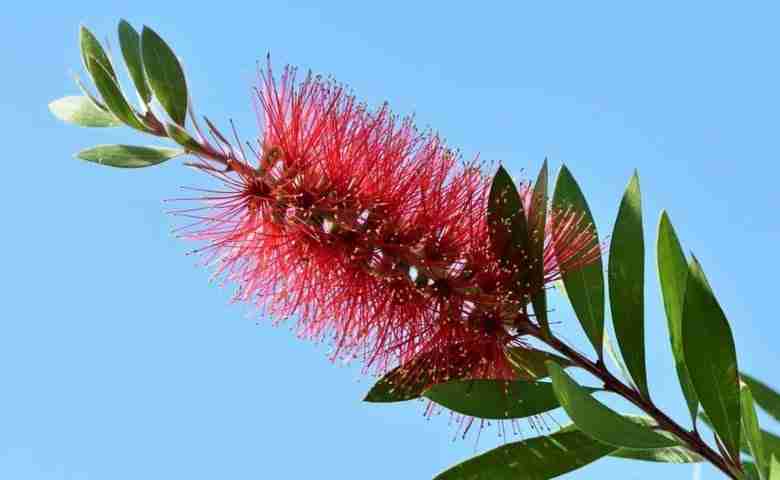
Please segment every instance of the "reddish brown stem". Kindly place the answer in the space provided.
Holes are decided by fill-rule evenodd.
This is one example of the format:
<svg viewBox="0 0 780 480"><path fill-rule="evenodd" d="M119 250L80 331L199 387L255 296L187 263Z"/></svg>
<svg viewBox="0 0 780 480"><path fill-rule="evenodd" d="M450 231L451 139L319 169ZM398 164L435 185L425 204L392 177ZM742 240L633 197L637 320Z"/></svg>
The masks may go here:
<svg viewBox="0 0 780 480"><path fill-rule="evenodd" d="M730 459L723 457L705 443L696 430L688 430L677 423L663 412L649 399L642 396L640 392L622 382L608 371L605 364L600 361L594 362L578 352L544 329L536 325L532 325L526 329L530 334L543 342L570 360L577 366L587 371L603 382L605 390L618 394L642 410L657 422L659 428L672 434L685 444L687 448L703 457L730 478L737 480L741 478L740 472Z"/></svg>

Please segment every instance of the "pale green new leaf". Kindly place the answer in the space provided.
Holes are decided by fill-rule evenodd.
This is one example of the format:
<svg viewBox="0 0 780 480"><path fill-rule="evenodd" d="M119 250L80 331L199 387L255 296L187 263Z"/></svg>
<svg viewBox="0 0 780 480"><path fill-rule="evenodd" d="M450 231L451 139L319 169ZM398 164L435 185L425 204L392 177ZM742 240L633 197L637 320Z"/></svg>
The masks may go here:
<svg viewBox="0 0 780 480"><path fill-rule="evenodd" d="M115 127L123 124L119 120L110 113L99 109L87 96L67 96L49 103L49 110L58 118L66 122L85 127Z"/></svg>
<svg viewBox="0 0 780 480"><path fill-rule="evenodd" d="M83 150L76 155L77 158L102 165L123 168L141 168L156 165L176 157L185 153L183 150L170 148L158 147L151 147L124 145L102 145Z"/></svg>

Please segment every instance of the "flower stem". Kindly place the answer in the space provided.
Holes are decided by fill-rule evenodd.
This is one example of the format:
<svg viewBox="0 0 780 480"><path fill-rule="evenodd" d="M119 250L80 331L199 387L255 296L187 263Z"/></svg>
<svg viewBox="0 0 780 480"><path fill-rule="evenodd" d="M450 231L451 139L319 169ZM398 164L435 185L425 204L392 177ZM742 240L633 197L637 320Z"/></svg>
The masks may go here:
<svg viewBox="0 0 780 480"><path fill-rule="evenodd" d="M528 333L546 344L564 356L575 365L584 369L603 382L605 390L618 394L642 410L657 422L659 428L674 435L692 451L698 454L715 466L730 478L737 480L742 478L742 472L732 459L722 456L706 444L696 430L688 430L677 423L662 411L649 399L642 396L640 392L624 383L609 372L604 362L600 361L592 361L556 337L546 329L535 325L530 325L525 327Z"/></svg>

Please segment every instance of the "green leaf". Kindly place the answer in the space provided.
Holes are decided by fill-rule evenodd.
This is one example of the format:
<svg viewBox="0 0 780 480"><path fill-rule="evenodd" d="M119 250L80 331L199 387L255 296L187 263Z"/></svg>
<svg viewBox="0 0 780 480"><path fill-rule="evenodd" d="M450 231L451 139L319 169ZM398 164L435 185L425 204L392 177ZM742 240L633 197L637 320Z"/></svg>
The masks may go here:
<svg viewBox="0 0 780 480"><path fill-rule="evenodd" d="M760 477L765 480L768 476L768 469L767 458L763 443L763 439L756 414L752 395L750 389L747 384L742 383L740 387L740 396L741 404L743 433L752 455L757 465Z"/></svg>
<svg viewBox="0 0 780 480"><path fill-rule="evenodd" d="M698 398L694 387L690 379L683 350L682 327L682 316L688 270L688 264L674 229L665 210L661 215L658 228L657 251L657 257L659 277L667 319L675 365L682 391L685 397L692 420L695 422L698 409Z"/></svg>
<svg viewBox="0 0 780 480"><path fill-rule="evenodd" d="M599 442L580 432L560 432L547 436L536 437L502 446L461 463L436 476L434 480L545 480L556 477L583 467L611 453L615 448Z"/></svg>
<svg viewBox="0 0 780 480"><path fill-rule="evenodd" d="M757 467L755 463L746 461L742 462L742 466L744 473L744 480L761 480L761 478Z"/></svg>
<svg viewBox="0 0 780 480"><path fill-rule="evenodd" d="M80 26L80 45L83 63L85 68L91 73L91 68L89 64L91 59L103 67L109 76L116 81L117 77L110 60L108 56L98 40L85 26Z"/></svg>
<svg viewBox="0 0 780 480"><path fill-rule="evenodd" d="M683 347L686 365L700 402L727 450L733 457L739 453L741 424L740 393L736 354L733 337L728 322L715 297L697 260L694 258L690 264L686 289L682 325Z"/></svg>
<svg viewBox="0 0 780 480"><path fill-rule="evenodd" d="M177 149L158 147L149 147L125 145L101 145L80 151L76 156L83 160L109 166L123 168L138 168L156 165L176 157L185 153L182 149Z"/></svg>
<svg viewBox="0 0 780 480"><path fill-rule="evenodd" d="M548 377L548 373L545 361L553 361L564 367L572 366L572 363L567 359L551 353L527 347L513 347L508 349L506 354L509 361L512 365L519 379L529 381L542 379Z"/></svg>
<svg viewBox="0 0 780 480"><path fill-rule="evenodd" d="M643 234L640 185L638 176L635 171L628 185L620 205L610 244L610 252L608 266L609 290L613 323L616 337L627 368L635 384L646 398L649 398L645 357L644 312L644 259L645 255Z"/></svg>
<svg viewBox="0 0 780 480"><path fill-rule="evenodd" d="M780 480L780 462L775 455L772 455L770 463L770 469L769 480Z"/></svg>
<svg viewBox="0 0 780 480"><path fill-rule="evenodd" d="M528 227L530 231L529 246L531 284L535 286L544 286L544 247L546 235L545 229L547 220L548 198L548 163L546 157L542 166L533 187L530 206L528 210ZM539 288L530 296L536 318L541 327L548 328L546 288Z"/></svg>
<svg viewBox="0 0 780 480"><path fill-rule="evenodd" d="M585 389L577 384L566 374L562 368L553 362L548 362L547 365L555 392L562 406L577 427L597 440L615 446L636 449L644 449L677 446L676 442L644 426L630 420L611 410L590 396Z"/></svg>
<svg viewBox="0 0 780 480"><path fill-rule="evenodd" d="M87 59L89 70L95 83L96 87L108 108L115 116L129 126L139 130L146 132L150 130L140 121L135 112L122 93L117 83L102 66L92 58Z"/></svg>
<svg viewBox="0 0 780 480"><path fill-rule="evenodd" d="M524 418L555 409L560 406L551 384L547 382L540 382L489 380L456 380L429 387L423 394L427 398L449 409L462 414L479 418L498 419ZM586 389L588 393L595 389Z"/></svg>
<svg viewBox="0 0 780 480"><path fill-rule="evenodd" d="M766 453L766 459L773 455L780 456L780 436L776 435L772 433L762 429L761 431L764 450Z"/></svg>
<svg viewBox="0 0 780 480"><path fill-rule="evenodd" d="M529 280L529 263L528 258L529 252L527 244L529 240L527 220L519 193L514 183L508 173L503 167L499 167L492 182L488 202L488 219L491 248L502 263L504 267L514 272L519 292L527 292L531 289L526 285Z"/></svg>
<svg viewBox="0 0 780 480"><path fill-rule="evenodd" d="M663 448L642 450L619 448L609 456L629 459L665 463L673 463L677 464L688 463L697 463L705 461L702 457L682 446L677 446Z"/></svg>
<svg viewBox="0 0 780 480"><path fill-rule="evenodd" d="M604 336L604 350L611 359L616 367L619 369L624 380L630 385L634 386L633 381L629 372L622 358L616 350L608 334Z"/></svg>
<svg viewBox="0 0 780 480"><path fill-rule="evenodd" d="M170 138L183 147L189 152L206 153L200 144L184 129L176 124L166 123L165 128L166 132Z"/></svg>
<svg viewBox="0 0 780 480"><path fill-rule="evenodd" d="M431 383L421 378L416 378L411 382L408 377L409 369L402 366L394 369L386 374L378 381L374 384L365 397L363 401L374 403L385 403L400 402L415 399L420 397L425 389Z"/></svg>
<svg viewBox="0 0 780 480"><path fill-rule="evenodd" d="M120 46L125 63L129 74L140 98L144 104L149 104L152 98L152 95L144 73L140 48L140 36L134 28L125 20L120 20L118 28Z"/></svg>
<svg viewBox="0 0 780 480"><path fill-rule="evenodd" d="M145 72L152 90L160 103L174 122L181 126L185 125L188 101L187 88L183 70L177 58L171 49L158 34L148 27L144 27L141 36L141 53Z"/></svg>
<svg viewBox="0 0 780 480"><path fill-rule="evenodd" d="M741 372L740 374L742 381L749 386L756 404L777 421L780 421L780 393L770 387L766 384L751 376Z"/></svg>
<svg viewBox="0 0 780 480"><path fill-rule="evenodd" d="M67 96L49 103L49 110L58 118L66 122L85 127L112 127L122 125L113 115L100 109L86 96Z"/></svg>
<svg viewBox="0 0 780 480"><path fill-rule="evenodd" d="M696 463L703 462L705 459L696 453L688 450L684 445L652 449L633 449L613 447L616 449L609 455L613 457L662 463ZM627 414L622 414L623 417L635 423L649 427L653 427L657 425L655 421L647 417ZM575 424L569 424L558 431L563 432L579 431ZM662 431L658 433L673 440L675 439L670 433Z"/></svg>
<svg viewBox="0 0 780 480"><path fill-rule="evenodd" d="M763 448L766 453L765 458L768 458L772 455L780 455L780 436L774 434L762 429L761 433ZM753 455L744 435L741 438L740 448L743 453L747 455ZM704 412L699 412L699 418L712 429L712 424Z"/></svg>
<svg viewBox="0 0 780 480"><path fill-rule="evenodd" d="M87 87L78 75L79 74L72 74L74 81L84 96L88 98L92 102L94 106L100 110L110 114L108 107L92 94L92 93Z"/></svg>
<svg viewBox="0 0 780 480"><path fill-rule="evenodd" d="M604 330L604 285L602 261L600 255L598 260L582 267L569 271L562 272L562 276L566 291L573 308L582 326L600 359L604 356L602 350ZM563 166L557 179L553 199L553 208L559 211L573 210L575 212L584 214L584 220L592 225L593 232L597 236L594 220L583 194L576 181L566 166Z"/></svg>

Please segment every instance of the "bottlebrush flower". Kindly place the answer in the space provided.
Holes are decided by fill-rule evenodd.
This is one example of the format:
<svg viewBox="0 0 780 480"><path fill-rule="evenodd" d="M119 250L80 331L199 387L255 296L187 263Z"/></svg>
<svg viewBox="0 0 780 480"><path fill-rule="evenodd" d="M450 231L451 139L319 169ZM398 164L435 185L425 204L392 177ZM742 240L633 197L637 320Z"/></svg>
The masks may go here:
<svg viewBox="0 0 780 480"><path fill-rule="evenodd" d="M522 345L523 325L534 320L528 310L529 297L559 277L563 270L577 268L595 259L600 250L590 227L574 212L549 212L544 244L543 283L529 285L519 292L510 286L514 274L491 251L486 209L490 181L474 162L466 163L434 133L418 131L411 118L398 118L384 105L371 111L337 83L310 75L298 81L295 69L286 68L278 81L269 68L261 72L256 104L263 130L256 153L246 155L212 127L213 140L194 166L220 179L224 189L205 193L202 207L178 212L196 219L185 231L185 237L206 243L199 251L221 279L236 286L235 300L252 303L279 321L294 317L300 337L333 343L333 358L359 358L368 370L379 374L399 365L409 366L409 381L441 382L451 378L513 379L516 375L504 354L507 347ZM522 201L530 204L531 185L521 186Z"/></svg>

